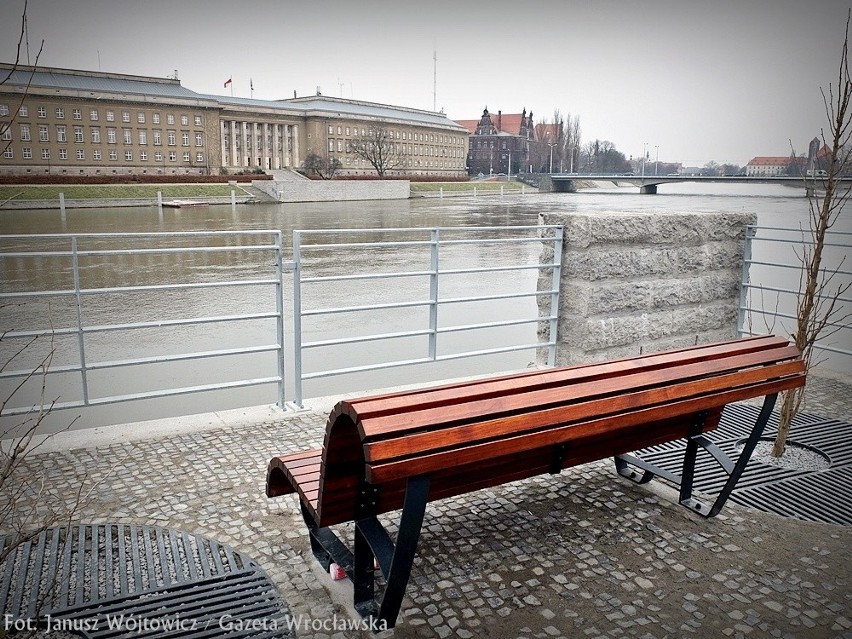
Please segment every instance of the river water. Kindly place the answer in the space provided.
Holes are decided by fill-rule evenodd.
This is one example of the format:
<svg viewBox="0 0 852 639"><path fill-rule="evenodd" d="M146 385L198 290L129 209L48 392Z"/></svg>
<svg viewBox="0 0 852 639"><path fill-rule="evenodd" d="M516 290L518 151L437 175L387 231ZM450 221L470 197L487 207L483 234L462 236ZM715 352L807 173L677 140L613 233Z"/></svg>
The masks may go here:
<svg viewBox="0 0 852 639"><path fill-rule="evenodd" d="M163 232L280 229L283 234L285 260L292 259L292 231L299 229L389 229L377 236L386 241L408 238L390 229L443 227L505 227L537 224L539 213L612 211L707 212L729 211L757 213L759 226L807 228L808 204L801 189L769 185L662 185L657 195L639 195L635 187L598 188L571 194L492 195L348 203L264 204L159 210L155 207L68 210L0 211L0 234ZM143 294L118 292L83 300L86 326L275 310L274 299L260 287L239 289L155 291ZM188 274L193 281L253 278L273 272L269 256L224 253L191 257L136 255L119 262L81 261L81 286L113 287L176 282ZM274 322L267 319L217 325L146 330L86 336L87 359L98 361L245 346L258 346L275 342ZM272 352L248 356L206 359L200 365L183 362L135 367L130 375L112 371L90 371L89 392L94 397L221 381L223 371L238 379L274 376L277 366ZM74 428L275 402L277 395L273 383L257 387L109 405L90 409L59 411L48 418L48 428L60 428L77 414L83 415ZM533 363L535 352L528 350L441 363L330 377L305 382L305 396L331 395L445 378L523 368ZM307 341L423 328L428 309L412 308L356 315L346 314L304 319L303 338ZM385 343L367 342L346 348L319 348L306 352L304 364L306 372L422 356L423 337L412 337ZM311 264L314 274L344 274L364 271L365 265L378 270L427 270L429 255L400 247L364 255L362 251L328 250L319 252ZM379 303L394 296L420 300L420 285L403 278L380 282L319 286L306 293L302 308L348 306L363 300ZM0 308L3 331L74 326L73 300L29 300ZM500 246L461 245L442 252L442 269L499 264L537 264L539 244ZM442 280L441 298L504 291L535 291L536 270L475 274ZM70 288L67 264L3 260L3 291ZM515 301L443 307L440 322L449 325L534 317L537 309L534 297ZM447 335L439 347L439 353L493 347L506 343L535 343L535 324L521 324L496 330ZM285 277L287 399L293 399L292 362L292 279ZM73 365L77 356L76 336L56 336L52 366ZM790 245L756 245L755 259L795 262ZM752 282L795 288L795 272L776 275L754 266ZM47 398L79 394L79 372L49 384ZM32 367L44 353L33 347L15 359L14 369ZM828 261L836 265L848 251L848 235L840 247L829 248ZM829 368L849 373L849 357L831 356ZM849 211L842 212L834 231L852 232ZM852 349L847 328L832 344L846 350ZM5 362L14 350L7 339L0 347ZM785 334L789 327L776 323L774 333ZM29 388L29 400L38 395L38 388ZM772 293L762 303L774 305Z"/></svg>

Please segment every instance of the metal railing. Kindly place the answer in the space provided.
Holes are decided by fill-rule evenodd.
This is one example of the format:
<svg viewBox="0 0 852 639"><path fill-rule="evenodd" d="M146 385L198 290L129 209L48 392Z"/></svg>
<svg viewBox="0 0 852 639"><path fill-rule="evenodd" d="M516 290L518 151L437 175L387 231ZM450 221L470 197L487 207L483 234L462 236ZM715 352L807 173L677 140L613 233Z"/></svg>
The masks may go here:
<svg viewBox="0 0 852 639"><path fill-rule="evenodd" d="M9 306L35 299L71 299L73 309L73 325L24 330L3 328L2 339L23 343L22 349L39 337L77 336L77 359L76 363L52 366L39 372L28 366L22 369L0 371L0 378L20 385L34 375L79 374L81 392L79 398L53 403L51 409L75 408L274 383L278 385L278 404L284 406L284 309L282 285L283 270L291 265L283 262L281 232L276 230L202 232L0 235L0 244L24 248L0 251L0 272L10 272L9 261L30 262L65 260L66 264L55 277L61 279L70 271L72 287L49 290L7 290L0 293L0 304ZM88 325L83 310L84 299L93 296L112 296L157 291L190 291L196 289L256 287L273 289L275 311L200 316ZM176 254L212 254L221 252L272 254L271 272L267 276L217 281L182 281L163 284L136 284L113 286L86 286L84 271L100 268L114 256L128 256L130 260L145 256ZM86 339L97 334L240 322L249 320L276 320L276 342L268 344L96 361L90 354ZM143 365L154 365L273 351L278 362L277 375L114 395L91 396L89 380L90 373L97 370L108 371ZM40 410L39 406L5 406L3 415L18 415ZM83 258L96 261L99 265L80 267ZM26 246L44 246L44 242L59 248L40 250ZM150 240L150 246L133 246L140 240ZM98 248L110 244L125 244L118 248ZM206 241L205 245L193 245L197 240ZM3 288L16 288L7 281ZM128 271L119 265L115 271Z"/></svg>
<svg viewBox="0 0 852 639"><path fill-rule="evenodd" d="M749 226L746 233L738 315L738 331L741 336L763 334L771 332L781 335L794 334L797 319L796 304L799 294L798 285L802 271L801 255L803 250L810 250L813 244L808 230L776 227ZM818 340L813 349L840 356L852 357L852 349L837 345L852 343L852 311L849 306L852 302L848 288L852 271L842 268L848 265L845 258L850 254L852 232L828 231L824 245L822 277L831 279L831 285L826 292L817 295L817 302L836 300L836 311L827 323L824 333L832 336L831 343L826 339ZM756 324L763 324L764 331L758 330Z"/></svg>
<svg viewBox="0 0 852 639"><path fill-rule="evenodd" d="M419 229L363 229L294 231L293 245L295 269L294 294L295 402L301 406L303 399L303 381L311 379L514 351L547 349L549 366L554 364L556 348L556 327L559 302L559 283L561 274L562 226L516 226L512 227L454 227ZM404 330L380 332L311 341L303 341L303 322L304 318L348 314L355 316L362 313L418 308L428 310L427 323ZM417 337L425 339L425 348L413 357L306 372L303 366L303 353L310 349ZM303 287L329 284L350 285L411 278L422 280L416 298L366 303L354 295L356 303L340 306L303 308ZM551 271L550 288L546 290L529 290L443 297L439 294L440 284L452 275L470 276L544 269ZM549 341L506 345L484 349L466 350L441 354L438 350L440 336L454 333L549 322ZM438 325L439 307L498 301L507 303L540 296L549 299L549 313L542 315L451 325ZM358 251L363 257L361 263L366 267L362 272L309 275L308 255L323 253L334 256L342 251ZM409 249L423 252L428 262L421 269L380 271L368 268L374 256L387 249ZM510 244L529 244L552 244L554 256L551 263L541 263L540 257L533 263L499 263L497 248ZM443 253L450 247L474 247L478 245L490 245L488 266L448 265ZM375 236L391 235L396 239L370 239ZM355 239L351 241L334 241L341 236ZM307 239L319 239L311 244Z"/></svg>

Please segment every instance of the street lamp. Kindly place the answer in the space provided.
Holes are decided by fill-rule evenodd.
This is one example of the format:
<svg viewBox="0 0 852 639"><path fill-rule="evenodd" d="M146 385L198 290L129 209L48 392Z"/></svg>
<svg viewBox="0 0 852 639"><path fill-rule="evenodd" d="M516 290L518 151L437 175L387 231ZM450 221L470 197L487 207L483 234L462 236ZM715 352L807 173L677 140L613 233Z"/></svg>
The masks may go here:
<svg viewBox="0 0 852 639"><path fill-rule="evenodd" d="M550 148L550 156L549 169L549 173L553 174L553 147L557 145L557 143L547 143Z"/></svg>
<svg viewBox="0 0 852 639"><path fill-rule="evenodd" d="M654 175L656 176L658 173L658 169L659 149L659 145L655 145L656 152L655 161L655 168Z"/></svg>
<svg viewBox="0 0 852 639"><path fill-rule="evenodd" d="M511 161L511 149L509 149L508 152L508 166L507 177L507 181L511 181L511 170L512 166Z"/></svg>
<svg viewBox="0 0 852 639"><path fill-rule="evenodd" d="M573 174L573 166L574 150L575 146L571 145L569 147L570 156L569 165L569 173Z"/></svg>
<svg viewBox="0 0 852 639"><path fill-rule="evenodd" d="M641 172L641 176L644 177L645 173L645 166L647 155L647 150L648 144L646 141L643 145L642 166Z"/></svg>

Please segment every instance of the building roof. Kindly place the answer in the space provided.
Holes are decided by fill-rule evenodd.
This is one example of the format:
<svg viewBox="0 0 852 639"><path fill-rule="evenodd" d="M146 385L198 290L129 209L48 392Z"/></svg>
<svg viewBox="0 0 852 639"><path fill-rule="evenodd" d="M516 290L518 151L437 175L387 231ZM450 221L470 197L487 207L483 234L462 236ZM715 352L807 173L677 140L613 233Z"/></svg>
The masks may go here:
<svg viewBox="0 0 852 639"><path fill-rule="evenodd" d="M791 161L791 156L757 156L748 162L748 166L753 166L757 165L764 166L787 166Z"/></svg>
<svg viewBox="0 0 852 639"><path fill-rule="evenodd" d="M175 79L114 74L54 68L19 66L13 69L13 65L0 64L0 71L4 75L11 71L11 75L6 85L11 86L15 85L46 88L53 88L80 91L115 93L126 95L145 95L170 98L193 99L202 99L204 96L185 88Z"/></svg>
<svg viewBox="0 0 852 639"><path fill-rule="evenodd" d="M456 120L455 122L460 125L464 127L472 135L474 134L479 124L480 120L476 119L477 120Z"/></svg>
<svg viewBox="0 0 852 639"><path fill-rule="evenodd" d="M428 125L455 129L462 133L462 128L443 113L390 105L319 95L278 100L278 104L286 108L303 110L307 112L330 112L337 116L346 115L390 120L413 121Z"/></svg>

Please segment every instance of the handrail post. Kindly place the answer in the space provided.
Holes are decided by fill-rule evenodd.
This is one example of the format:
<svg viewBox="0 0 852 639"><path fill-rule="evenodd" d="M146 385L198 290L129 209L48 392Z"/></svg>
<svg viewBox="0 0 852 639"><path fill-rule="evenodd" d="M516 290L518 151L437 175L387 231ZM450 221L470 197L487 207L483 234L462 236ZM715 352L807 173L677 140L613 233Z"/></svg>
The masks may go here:
<svg viewBox="0 0 852 639"><path fill-rule="evenodd" d="M562 260L564 227L561 226L555 230L553 241L553 249L554 255L553 259L550 310L550 314L548 348L548 366L553 367L556 365L556 360L558 336L558 318L560 310L560 296Z"/></svg>
<svg viewBox="0 0 852 639"><path fill-rule="evenodd" d="M757 232L757 227L749 225L746 229L744 244L742 271L740 282L740 297L739 301L737 325L738 337L742 337L747 334L745 329L747 302L748 304L748 293L750 281L750 264L752 257L753 242Z"/></svg>
<svg viewBox="0 0 852 639"><path fill-rule="evenodd" d="M438 305L438 279L440 230L436 228L431 230L431 257L429 323L429 358L434 361L437 356L437 327Z"/></svg>
<svg viewBox="0 0 852 639"><path fill-rule="evenodd" d="M277 365L279 382L278 383L278 406L283 409L285 406L285 369L284 318L283 285L282 244L282 235L280 230L275 233L275 258L276 280L275 288L277 317L276 322L278 349Z"/></svg>
<svg viewBox="0 0 852 639"><path fill-rule="evenodd" d="M77 239L76 235L71 237L72 259L72 267L76 312L78 345L79 353L83 399L84 406L89 406L89 400L86 359L85 354L85 343L82 314L81 293Z"/></svg>
<svg viewBox="0 0 852 639"><path fill-rule="evenodd" d="M293 307L293 331L294 353L294 399L296 406L303 408L302 365L302 313L301 290L301 233L297 230L293 230L293 257L294 263L293 276L294 284Z"/></svg>

